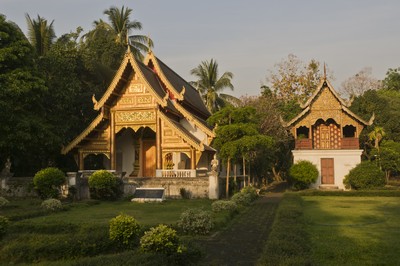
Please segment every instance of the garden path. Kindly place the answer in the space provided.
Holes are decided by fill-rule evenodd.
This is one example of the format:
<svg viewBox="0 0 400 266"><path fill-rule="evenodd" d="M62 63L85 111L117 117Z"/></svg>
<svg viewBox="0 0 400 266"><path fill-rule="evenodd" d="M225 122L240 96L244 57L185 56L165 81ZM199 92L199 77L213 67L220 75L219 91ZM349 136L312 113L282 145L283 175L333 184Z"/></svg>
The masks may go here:
<svg viewBox="0 0 400 266"><path fill-rule="evenodd" d="M244 212L234 219L233 223L226 229L202 241L201 244L204 250L205 256L202 262L203 265L216 265L220 266L227 265L255 265L262 251L274 220L276 210L282 197L281 187L279 186L270 192L268 192L257 200Z"/></svg>

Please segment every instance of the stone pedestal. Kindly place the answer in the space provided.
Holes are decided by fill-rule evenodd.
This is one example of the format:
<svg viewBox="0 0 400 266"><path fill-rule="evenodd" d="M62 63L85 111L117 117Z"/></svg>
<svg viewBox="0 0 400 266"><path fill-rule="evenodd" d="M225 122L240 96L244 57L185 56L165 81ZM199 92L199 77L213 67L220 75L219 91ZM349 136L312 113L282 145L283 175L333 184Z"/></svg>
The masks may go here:
<svg viewBox="0 0 400 266"><path fill-rule="evenodd" d="M218 173L214 171L210 172L209 173L209 199L218 199L219 197L219 188Z"/></svg>

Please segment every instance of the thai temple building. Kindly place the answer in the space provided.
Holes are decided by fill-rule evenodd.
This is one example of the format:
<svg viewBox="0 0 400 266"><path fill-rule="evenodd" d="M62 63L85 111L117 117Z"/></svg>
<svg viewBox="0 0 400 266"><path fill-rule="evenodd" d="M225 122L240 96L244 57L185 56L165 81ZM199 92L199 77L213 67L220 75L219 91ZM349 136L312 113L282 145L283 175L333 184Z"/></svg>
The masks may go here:
<svg viewBox="0 0 400 266"><path fill-rule="evenodd" d="M294 163L300 160L305 160L310 161L317 166L320 175L313 187L319 188L344 189L343 179L351 169L361 162L361 157L362 151L359 147L359 137L361 132L365 126L371 125L374 119L374 114L369 121L365 121L352 112L349 108L351 103L344 100L339 96L327 79L325 75L321 80L316 90L306 103L301 106L302 112L289 122L284 125L290 129L295 139L295 149L292 151Z"/></svg>
<svg viewBox="0 0 400 266"><path fill-rule="evenodd" d="M156 57L152 51L148 53L143 63L134 58L133 54L128 49L114 78L104 94L98 100L93 96L94 109L98 111L98 115L83 132L62 149L62 154L72 153L80 170L86 170L88 166L87 157L95 155L102 156L103 168L125 173L129 177L195 177L202 173L206 173L210 168L210 163L216 151L210 145L214 135L213 130L207 125L206 120L210 115L197 90Z"/></svg>

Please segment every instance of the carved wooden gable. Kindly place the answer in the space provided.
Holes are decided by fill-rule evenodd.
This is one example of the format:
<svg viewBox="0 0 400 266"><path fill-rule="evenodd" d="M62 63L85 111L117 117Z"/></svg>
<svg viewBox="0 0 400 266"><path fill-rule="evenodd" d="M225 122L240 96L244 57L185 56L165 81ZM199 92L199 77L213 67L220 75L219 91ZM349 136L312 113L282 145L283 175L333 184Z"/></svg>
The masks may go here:
<svg viewBox="0 0 400 266"><path fill-rule="evenodd" d="M116 133L125 127L129 127L136 131L141 127L145 127L146 126L152 128L155 132L156 116L157 118L156 111L157 104L155 98L145 83L135 74L132 80L128 84L117 103L112 109L115 111L115 117Z"/></svg>

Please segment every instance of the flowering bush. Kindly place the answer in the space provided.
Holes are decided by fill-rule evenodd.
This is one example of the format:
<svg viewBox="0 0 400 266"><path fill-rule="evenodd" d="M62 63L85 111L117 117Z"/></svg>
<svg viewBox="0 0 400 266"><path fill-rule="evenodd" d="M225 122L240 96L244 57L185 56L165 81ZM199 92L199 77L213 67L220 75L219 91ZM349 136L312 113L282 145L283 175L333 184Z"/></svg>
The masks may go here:
<svg viewBox="0 0 400 266"><path fill-rule="evenodd" d="M181 227L184 232L192 234L208 234L211 230L213 227L213 223L211 217L210 212L205 211L200 209L188 209L181 214L180 219L178 222L178 226Z"/></svg>
<svg viewBox="0 0 400 266"><path fill-rule="evenodd" d="M41 203L41 207L45 209L45 210L52 211L58 211L63 209L63 207L61 201L57 199L48 199L46 200L45 200Z"/></svg>
<svg viewBox="0 0 400 266"><path fill-rule="evenodd" d="M170 255L176 253L183 253L183 247L179 244L179 239L175 230L165 225L161 224L156 227L151 228L150 230L145 232L143 236L140 240L140 244L141 248L144 252L153 252L165 254Z"/></svg>
<svg viewBox="0 0 400 266"><path fill-rule="evenodd" d="M119 243L126 247L130 247L134 246L140 232L140 224L136 221L134 217L125 214L121 214L110 220L109 226L109 235L110 239Z"/></svg>
<svg viewBox="0 0 400 266"><path fill-rule="evenodd" d="M220 200L213 202L211 206L212 206L212 211L214 212L218 212L222 211L227 210L231 212L233 212L237 211L238 207L236 203L237 202L226 200Z"/></svg>
<svg viewBox="0 0 400 266"><path fill-rule="evenodd" d="M7 206L9 203L9 201L3 197L0 197L0 208L4 206Z"/></svg>
<svg viewBox="0 0 400 266"><path fill-rule="evenodd" d="M39 195L42 199L51 198L57 198L60 193L60 186L64 184L66 180L65 175L60 169L53 167L49 167L44 169L43 169L36 173L33 179L34 187L37 191Z"/></svg>

